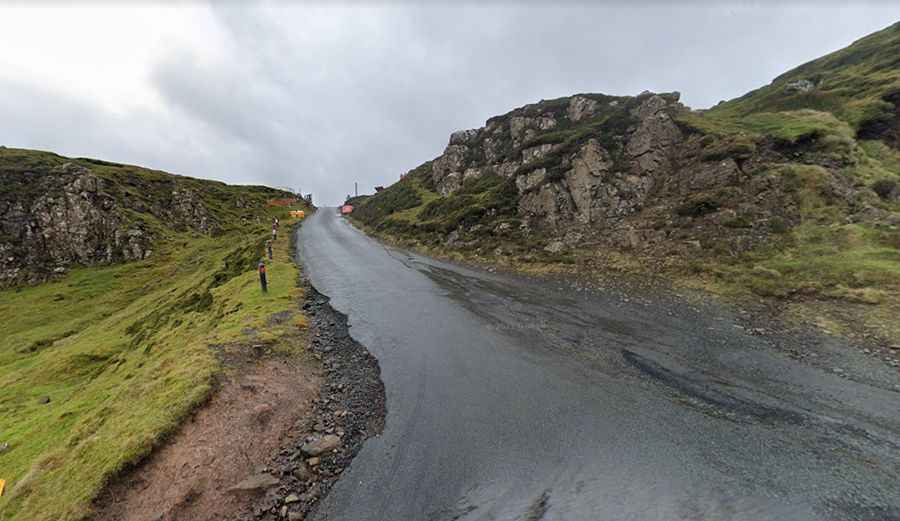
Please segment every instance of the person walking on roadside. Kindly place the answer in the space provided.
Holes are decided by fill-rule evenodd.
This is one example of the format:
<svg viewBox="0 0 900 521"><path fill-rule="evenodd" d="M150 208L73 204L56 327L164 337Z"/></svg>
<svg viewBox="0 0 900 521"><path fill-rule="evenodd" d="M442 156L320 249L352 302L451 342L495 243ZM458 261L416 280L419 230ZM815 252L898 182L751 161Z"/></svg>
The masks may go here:
<svg viewBox="0 0 900 521"><path fill-rule="evenodd" d="M258 267L259 276L261 288L263 293L267 293L267 278L266 267L264 261L260 261Z"/></svg>
<svg viewBox="0 0 900 521"><path fill-rule="evenodd" d="M268 258L271 262L273 260L273 256L272 241L267 241L266 244L266 248L268 256Z"/></svg>

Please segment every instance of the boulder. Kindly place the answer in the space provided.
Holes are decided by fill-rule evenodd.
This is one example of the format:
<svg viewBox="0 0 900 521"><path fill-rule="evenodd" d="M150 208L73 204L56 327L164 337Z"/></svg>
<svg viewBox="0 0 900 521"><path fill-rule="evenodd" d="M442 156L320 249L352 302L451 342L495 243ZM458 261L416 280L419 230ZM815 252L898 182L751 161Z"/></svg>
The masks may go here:
<svg viewBox="0 0 900 521"><path fill-rule="evenodd" d="M237 492L248 492L261 491L278 485L280 480L266 473L259 473L250 476L237 484L228 489L228 492L236 493Z"/></svg>
<svg viewBox="0 0 900 521"><path fill-rule="evenodd" d="M551 229L563 226L572 220L573 206L571 195L563 184L559 182L549 182L541 184L536 188L522 194L519 201L519 213L533 223L536 227L551 228Z"/></svg>
<svg viewBox="0 0 900 521"><path fill-rule="evenodd" d="M559 253L565 249L565 242L558 240L557 241L553 241L548 244L543 250L552 253Z"/></svg>
<svg viewBox="0 0 900 521"><path fill-rule="evenodd" d="M608 202L600 197L603 192L601 186L607 179L607 175L612 167L612 163L607 153L595 139L591 139L581 149L578 155L573 161L573 168L566 173L567 184L575 209L576 219L582 223L590 223L594 214L603 213L608 206Z"/></svg>
<svg viewBox="0 0 900 521"><path fill-rule="evenodd" d="M307 481L315 475L312 471L305 463L302 462L294 469L293 474L298 480L303 481Z"/></svg>
<svg viewBox="0 0 900 521"><path fill-rule="evenodd" d="M308 441L301 445L300 450L308 456L313 457L317 456L335 449L341 446L341 440L339 436L327 434L329 435L315 436Z"/></svg>
<svg viewBox="0 0 900 521"><path fill-rule="evenodd" d="M495 226L494 231L495 235L504 235L508 234L512 231L513 227L512 223L506 222L502 222Z"/></svg>
<svg viewBox="0 0 900 521"><path fill-rule="evenodd" d="M521 116L515 116L510 118L509 125L509 132L514 141L518 140L524 137L524 133L529 123L529 118Z"/></svg>
<svg viewBox="0 0 900 521"><path fill-rule="evenodd" d="M473 140L477 137L479 133L479 129L471 129L467 130L463 130L457 131L452 133L449 140L449 145L461 145L466 144Z"/></svg>
<svg viewBox="0 0 900 521"><path fill-rule="evenodd" d="M807 93L815 89L816 85L811 81L807 79L799 79L787 83L784 88L786 92L793 93Z"/></svg>
<svg viewBox="0 0 900 521"><path fill-rule="evenodd" d="M465 158L469 149L466 145L458 144L450 144L445 150L443 154L432 163L432 178L440 193L446 196L458 189L461 185L462 176L461 172L465 170ZM446 179L452 175L452 179Z"/></svg>

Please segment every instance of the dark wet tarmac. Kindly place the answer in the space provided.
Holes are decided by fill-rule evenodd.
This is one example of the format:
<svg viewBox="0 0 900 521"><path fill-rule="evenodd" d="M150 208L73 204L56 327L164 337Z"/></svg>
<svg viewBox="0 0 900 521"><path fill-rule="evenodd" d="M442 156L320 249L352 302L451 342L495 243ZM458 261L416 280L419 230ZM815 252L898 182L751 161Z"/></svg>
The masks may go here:
<svg viewBox="0 0 900 521"><path fill-rule="evenodd" d="M310 280L351 323L351 334L379 359L387 397L387 419L383 436L370 439L321 505L316 520L435 520L880 520L900 519L900 387L896 371L831 338L813 335L785 338L750 333L729 309L711 304L693 305L672 295L623 296L619 291L581 292L560 283L528 280L467 269L386 247L362 234L328 208L316 212L301 229L298 244ZM788 355L789 348L815 351L812 364Z"/></svg>

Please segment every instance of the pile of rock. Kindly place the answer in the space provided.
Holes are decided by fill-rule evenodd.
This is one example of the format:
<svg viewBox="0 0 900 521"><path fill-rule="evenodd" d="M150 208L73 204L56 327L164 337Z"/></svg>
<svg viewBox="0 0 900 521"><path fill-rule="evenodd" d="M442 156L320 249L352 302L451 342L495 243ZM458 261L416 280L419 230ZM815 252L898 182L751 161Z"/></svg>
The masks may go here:
<svg viewBox="0 0 900 521"><path fill-rule="evenodd" d="M311 349L321 361L327 375L319 397L314 403L314 411L308 423L297 424L297 429L306 433L295 444L280 451L271 464L235 487L235 492L239 493L252 486L256 492L264 492L252 511L247 513L241 520L302 520L308 516L348 466L367 438L381 432L385 413L384 391L377 360L348 335L346 317L331 308L327 298L307 286L304 310L310 318Z"/></svg>

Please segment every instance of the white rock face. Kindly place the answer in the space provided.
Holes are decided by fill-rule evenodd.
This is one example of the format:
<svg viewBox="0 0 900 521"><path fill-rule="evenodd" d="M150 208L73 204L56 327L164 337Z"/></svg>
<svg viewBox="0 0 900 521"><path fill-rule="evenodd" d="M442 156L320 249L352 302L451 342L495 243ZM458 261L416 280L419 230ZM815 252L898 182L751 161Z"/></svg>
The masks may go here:
<svg viewBox="0 0 900 521"><path fill-rule="evenodd" d="M524 149L522 152L522 160L526 163L540 158L544 156L548 153L553 150L554 147L553 144L544 144Z"/></svg>
<svg viewBox="0 0 900 521"><path fill-rule="evenodd" d="M463 180L463 174L459 172L451 172L443 177L437 185L439 193L443 196L449 196L461 188Z"/></svg>
<svg viewBox="0 0 900 521"><path fill-rule="evenodd" d="M602 214L606 202L597 197L601 194L600 186L604 183L611 167L612 163L607 154L599 145L596 140L591 140L583 146L579 155L573 162L573 167L566 175L567 184L573 201L576 218L580 223L590 223L599 210Z"/></svg>
<svg viewBox="0 0 900 521"><path fill-rule="evenodd" d="M574 122L578 122L585 118L592 116L596 111L599 104L597 101L581 96L573 96L570 101L567 110L567 115L570 120Z"/></svg>
<svg viewBox="0 0 900 521"><path fill-rule="evenodd" d="M626 146L626 152L635 161L636 173L640 175L652 175L657 171L661 171L670 167L669 155L672 147L683 139L681 132L669 114L663 111L667 104L666 100L655 94L649 98L636 109L636 114L640 122L638 127L629 140Z"/></svg>
<svg viewBox="0 0 900 521"><path fill-rule="evenodd" d="M635 99L602 103L585 96L574 96L562 107L530 105L505 116L490 119L484 129L454 132L443 155L432 163L432 175L437 191L446 197L455 193L466 179L480 176L489 171L506 178L514 178L519 195L518 214L534 226L563 227L574 225L596 227L639 211L658 177L665 176L673 167L671 156L684 137L669 113L671 108L677 105L678 93L660 95L645 93ZM563 124L571 125L600 115L602 110L627 123L616 130L615 136L592 137L573 150L570 143L559 141L528 146L531 140ZM527 166L559 153L559 163L528 171ZM609 150L615 150L615 160Z"/></svg>
<svg viewBox="0 0 900 521"><path fill-rule="evenodd" d="M815 83L807 79L801 79L790 82L785 85L785 90L789 92L807 93L815 89Z"/></svg>

